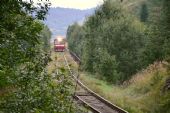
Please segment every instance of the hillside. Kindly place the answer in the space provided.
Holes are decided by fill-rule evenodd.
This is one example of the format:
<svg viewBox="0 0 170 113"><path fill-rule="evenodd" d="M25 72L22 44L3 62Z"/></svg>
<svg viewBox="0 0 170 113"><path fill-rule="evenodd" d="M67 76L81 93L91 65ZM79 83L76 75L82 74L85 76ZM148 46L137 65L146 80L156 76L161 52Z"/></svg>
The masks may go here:
<svg viewBox="0 0 170 113"><path fill-rule="evenodd" d="M47 18L45 22L46 24L50 29L52 31L53 37L56 35L60 35L65 36L66 34L67 27L72 24L76 22L81 23L84 21L87 16L92 15L95 9L94 8L85 10L74 9L66 8L62 8L59 7L55 8L51 8L48 13Z"/></svg>

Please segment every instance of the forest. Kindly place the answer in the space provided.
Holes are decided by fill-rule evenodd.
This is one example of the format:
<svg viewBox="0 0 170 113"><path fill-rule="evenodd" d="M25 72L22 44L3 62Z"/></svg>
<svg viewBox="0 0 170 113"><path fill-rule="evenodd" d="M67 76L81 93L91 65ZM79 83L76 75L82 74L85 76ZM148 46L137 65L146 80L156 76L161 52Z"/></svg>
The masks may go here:
<svg viewBox="0 0 170 113"><path fill-rule="evenodd" d="M156 61L167 61L169 58L169 50L170 48L169 37L170 11L169 1L165 0L150 0L140 1L134 4L130 0L130 7L127 1L121 2L118 1L106 0L103 5L96 9L95 14L86 19L86 22L81 26L76 23L69 27L67 31L67 37L69 45L69 49L74 52L82 59L82 63L81 68L86 71L98 74L101 78L111 83L119 84L126 80L130 79L134 74L145 68ZM138 3L138 7L134 5Z"/></svg>

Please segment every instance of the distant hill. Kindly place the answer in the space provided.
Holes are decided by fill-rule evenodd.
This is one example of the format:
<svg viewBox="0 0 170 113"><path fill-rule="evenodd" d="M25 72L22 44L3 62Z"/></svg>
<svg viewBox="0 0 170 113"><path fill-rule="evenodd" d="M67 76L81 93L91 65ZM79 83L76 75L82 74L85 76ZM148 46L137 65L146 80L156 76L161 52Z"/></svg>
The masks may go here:
<svg viewBox="0 0 170 113"><path fill-rule="evenodd" d="M55 8L51 8L48 13L47 18L47 20L45 20L45 24L48 25L48 26L52 32L53 33L53 37L57 36L55 35L60 35L64 36L66 35L66 31L69 25L73 24L74 22L83 23L83 22L85 19L87 17L93 14L95 9L95 8L84 10L75 9L67 8L62 8L59 7Z"/></svg>

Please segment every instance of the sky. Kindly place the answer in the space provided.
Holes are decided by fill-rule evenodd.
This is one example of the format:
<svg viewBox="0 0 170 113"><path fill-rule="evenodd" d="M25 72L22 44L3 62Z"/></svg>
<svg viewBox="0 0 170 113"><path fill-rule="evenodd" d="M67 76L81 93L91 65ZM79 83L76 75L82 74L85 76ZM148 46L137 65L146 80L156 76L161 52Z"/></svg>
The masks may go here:
<svg viewBox="0 0 170 113"><path fill-rule="evenodd" d="M66 7L80 9L86 9L95 7L101 4L102 2L103 4L103 0L49 0L52 2L52 6L56 7L57 6L62 7Z"/></svg>
<svg viewBox="0 0 170 113"><path fill-rule="evenodd" d="M103 0L49 0L52 4L52 7L61 7L68 8L83 9L87 9L95 7L102 4L103 2ZM45 1L43 2L49 1L47 0L32 0L36 3L39 1ZM24 1L28 1L30 0L26 0Z"/></svg>

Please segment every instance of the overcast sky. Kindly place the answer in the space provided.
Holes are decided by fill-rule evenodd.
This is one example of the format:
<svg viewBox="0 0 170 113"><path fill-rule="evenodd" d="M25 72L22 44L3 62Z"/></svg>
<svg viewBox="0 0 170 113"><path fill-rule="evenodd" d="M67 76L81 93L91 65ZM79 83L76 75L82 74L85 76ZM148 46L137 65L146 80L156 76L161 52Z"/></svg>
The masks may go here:
<svg viewBox="0 0 170 113"><path fill-rule="evenodd" d="M95 7L103 3L103 0L48 0L52 3L52 7L60 7L71 8L82 9L86 9ZM35 2L40 1L42 0L33 0ZM45 1L47 0L43 0L41 1Z"/></svg>
<svg viewBox="0 0 170 113"><path fill-rule="evenodd" d="M67 7L71 8L84 9L95 7L98 5L99 5L104 1L102 0L49 0L51 1L53 6Z"/></svg>

